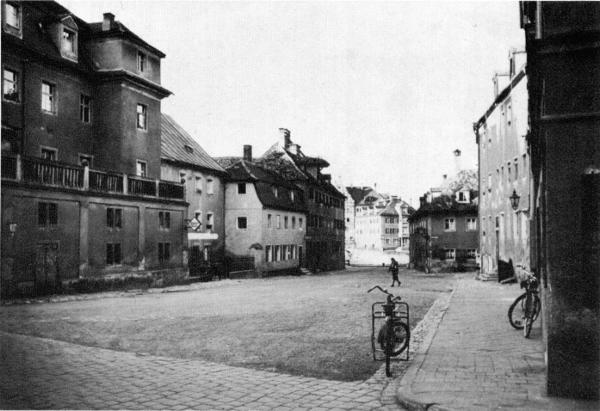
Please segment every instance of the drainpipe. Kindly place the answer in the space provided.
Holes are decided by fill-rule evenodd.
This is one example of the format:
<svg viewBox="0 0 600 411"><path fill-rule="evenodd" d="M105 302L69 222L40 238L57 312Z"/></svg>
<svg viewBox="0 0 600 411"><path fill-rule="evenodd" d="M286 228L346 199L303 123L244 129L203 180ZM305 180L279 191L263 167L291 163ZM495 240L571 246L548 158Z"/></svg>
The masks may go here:
<svg viewBox="0 0 600 411"><path fill-rule="evenodd" d="M542 10L541 12L542 6L542 1L536 1L536 7L535 28L535 38L538 40L542 38Z"/></svg>

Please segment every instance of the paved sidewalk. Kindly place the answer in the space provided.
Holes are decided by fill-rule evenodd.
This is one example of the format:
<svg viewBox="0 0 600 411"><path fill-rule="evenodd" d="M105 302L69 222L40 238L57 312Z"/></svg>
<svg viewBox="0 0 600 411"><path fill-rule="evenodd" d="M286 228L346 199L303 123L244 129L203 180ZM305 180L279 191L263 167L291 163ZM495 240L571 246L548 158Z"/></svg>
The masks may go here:
<svg viewBox="0 0 600 411"><path fill-rule="evenodd" d="M173 409L228 410L233 409L276 410L392 410L399 409L394 396L384 395L387 379L375 377L366 382L341 382L293 376L229 366L197 360L188 360L146 355L89 347L42 338L0 332L0 409Z"/></svg>
<svg viewBox="0 0 600 411"><path fill-rule="evenodd" d="M517 285L501 285L497 283L483 282L465 277L458 282L448 308L427 350L416 355L408 371L397 385L397 397L399 402L410 410L441 410L445 409L466 410L520 409L527 410L560 410L599 409L598 402L575 401L544 396L545 386L545 370L541 331L541 321L535 321L530 339L525 339L522 332L513 329L508 322L507 312L511 302L522 292Z"/></svg>

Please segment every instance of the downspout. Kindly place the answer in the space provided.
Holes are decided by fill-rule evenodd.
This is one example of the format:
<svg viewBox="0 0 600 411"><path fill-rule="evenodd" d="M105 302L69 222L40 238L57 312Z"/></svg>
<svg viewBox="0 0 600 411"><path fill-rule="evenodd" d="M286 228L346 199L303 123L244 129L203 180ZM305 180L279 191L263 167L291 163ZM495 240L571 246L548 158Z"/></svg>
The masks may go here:
<svg viewBox="0 0 600 411"><path fill-rule="evenodd" d="M542 6L542 1L536 1L536 7L535 28L535 39L538 40L542 38L542 10L541 12Z"/></svg>

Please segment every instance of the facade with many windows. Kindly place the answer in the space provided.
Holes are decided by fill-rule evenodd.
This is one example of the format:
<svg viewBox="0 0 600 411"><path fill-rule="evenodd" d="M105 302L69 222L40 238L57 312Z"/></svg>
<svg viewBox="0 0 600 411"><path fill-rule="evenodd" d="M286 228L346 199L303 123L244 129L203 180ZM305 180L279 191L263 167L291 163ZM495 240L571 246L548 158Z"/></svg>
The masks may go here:
<svg viewBox="0 0 600 411"><path fill-rule="evenodd" d="M302 262L303 267L313 271L339 270L345 268L345 220L344 207L345 195L338 190L331 182L331 175L322 173L323 168L328 167L329 163L322 158L307 156L301 149L300 145L292 142L289 130L280 127L281 142L275 144L266 151L259 161L266 167L276 172L299 187L304 196L308 212L306 230L306 251Z"/></svg>
<svg viewBox="0 0 600 411"><path fill-rule="evenodd" d="M185 188L185 198L189 205L186 218L188 222L187 239L188 264L191 277L201 277L208 276L211 269L223 271L225 227L224 229L225 191L226 171L213 159L206 152L172 117L163 113L161 124L161 143L162 147L161 160L161 178L168 181L181 182Z"/></svg>
<svg viewBox="0 0 600 411"><path fill-rule="evenodd" d="M237 265L237 261L250 260L253 267L245 266L246 270L252 269L259 275L272 275L278 273L295 273L300 269L304 255L305 245L305 236L308 223L304 196L300 188L276 173L263 167L257 162L253 161L250 146L244 146L244 158L233 162L227 169L229 175L225 191L225 244L228 262L232 266ZM230 269L235 276L236 267Z"/></svg>
<svg viewBox="0 0 600 411"><path fill-rule="evenodd" d="M478 254L479 242L477 219L477 173L469 170L461 170L453 181L446 181L443 188L432 189L420 198L420 208L408 218L410 226L410 263L413 267L427 271L437 269L457 268L461 269L470 266L475 267Z"/></svg>
<svg viewBox="0 0 600 411"><path fill-rule="evenodd" d="M2 285L4 294L35 289L42 290L85 277L183 267L182 250L182 227L186 211L182 184L160 181L160 100L171 93L160 85L160 60L165 55L130 32L108 12L100 23L86 23L55 2L2 2ZM130 63L138 49L148 54L150 71L139 73ZM141 129L137 109L141 103L147 109Z"/></svg>
<svg viewBox="0 0 600 411"><path fill-rule="evenodd" d="M504 90L499 90L493 103L485 113L474 125L479 155L479 211L481 264L480 269L480 278L501 280L514 276L521 277L531 270L529 251L529 228L530 224L529 201L530 184L529 155L527 147L528 117L527 78L524 65L519 70L515 70L517 57L524 54L510 51L509 82ZM520 200L513 209L511 197Z"/></svg>

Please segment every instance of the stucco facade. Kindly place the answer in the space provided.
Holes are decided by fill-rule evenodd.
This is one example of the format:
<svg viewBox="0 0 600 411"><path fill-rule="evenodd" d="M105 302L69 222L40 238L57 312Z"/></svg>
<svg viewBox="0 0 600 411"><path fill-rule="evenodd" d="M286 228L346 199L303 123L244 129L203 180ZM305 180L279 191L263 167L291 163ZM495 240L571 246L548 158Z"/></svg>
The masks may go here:
<svg viewBox="0 0 600 411"><path fill-rule="evenodd" d="M497 278L501 280L515 275L520 278L531 270L529 250L530 213L529 208L530 178L529 165L530 161L526 140L528 133L528 100L526 75L524 66L519 72L513 73L508 86L498 94L493 104L474 126L479 158L479 202L480 248L481 262L480 269L482 278ZM510 197L515 193L520 199L516 209L512 208Z"/></svg>

